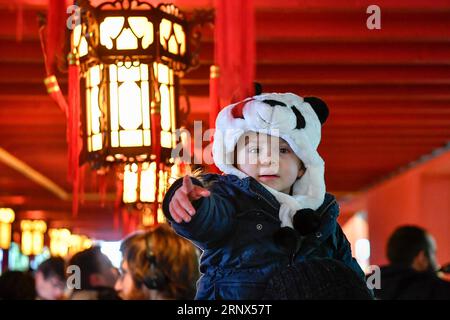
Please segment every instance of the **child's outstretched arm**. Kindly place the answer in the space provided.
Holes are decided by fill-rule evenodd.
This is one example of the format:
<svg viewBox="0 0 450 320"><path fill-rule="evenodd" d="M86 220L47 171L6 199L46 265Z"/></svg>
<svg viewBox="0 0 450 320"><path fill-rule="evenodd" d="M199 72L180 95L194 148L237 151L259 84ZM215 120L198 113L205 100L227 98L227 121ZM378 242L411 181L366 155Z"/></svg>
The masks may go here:
<svg viewBox="0 0 450 320"><path fill-rule="evenodd" d="M210 196L210 192L206 189L202 187L193 184L189 176L184 176L182 186L175 192L169 204L169 208L170 214L174 220L178 223L185 222L190 222L192 216L197 212L191 203L191 201L199 200L201 198Z"/></svg>
<svg viewBox="0 0 450 320"><path fill-rule="evenodd" d="M165 215L177 233L196 242L203 247L210 247L232 230L233 218L235 208L227 198L218 192L211 191L203 187L202 183L197 179L187 176L176 181L169 189L164 197L163 206L163 210Z"/></svg>

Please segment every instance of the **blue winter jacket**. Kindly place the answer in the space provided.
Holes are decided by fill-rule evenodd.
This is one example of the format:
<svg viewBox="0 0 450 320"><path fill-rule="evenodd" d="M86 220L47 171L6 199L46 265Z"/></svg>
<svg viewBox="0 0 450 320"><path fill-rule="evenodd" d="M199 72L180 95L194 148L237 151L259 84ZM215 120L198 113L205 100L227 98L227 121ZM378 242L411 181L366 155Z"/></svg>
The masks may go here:
<svg viewBox="0 0 450 320"><path fill-rule="evenodd" d="M169 204L175 192L182 184L182 179L178 179L169 189L163 201L163 210L167 219L178 234L190 240L203 251L200 263L201 276L198 282L196 299L260 299L263 295L266 284L272 273L288 265L292 259L292 255L273 241L273 234L281 227L278 213L280 204L272 194L252 177L241 179L233 175L225 175L207 174L197 178L191 178L194 184L208 188L211 195L192 202L196 212L189 223L176 223L170 215ZM324 202L318 211L325 210L318 231L305 238L300 248L293 258L295 262L314 257L333 258L343 262L355 271L364 279L364 274L352 255L349 243L336 220L339 214L339 208L332 194L326 194Z"/></svg>

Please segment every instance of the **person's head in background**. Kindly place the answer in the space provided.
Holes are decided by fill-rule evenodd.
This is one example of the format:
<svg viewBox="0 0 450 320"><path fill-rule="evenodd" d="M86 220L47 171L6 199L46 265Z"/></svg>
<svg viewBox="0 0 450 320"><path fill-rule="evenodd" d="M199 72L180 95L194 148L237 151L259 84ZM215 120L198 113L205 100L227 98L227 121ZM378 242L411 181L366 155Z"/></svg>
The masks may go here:
<svg viewBox="0 0 450 320"><path fill-rule="evenodd" d="M0 277L0 300L34 300L36 297L35 283L32 274L28 272L14 271L5 271Z"/></svg>
<svg viewBox="0 0 450 320"><path fill-rule="evenodd" d="M148 231L135 233L124 239L121 245L122 258L121 269L121 275L116 283L115 288L121 298L125 300L136 300L181 299L189 300L195 298L196 288L196 282L199 276L198 258L196 248L188 241L178 235L166 224L161 224Z"/></svg>
<svg viewBox="0 0 450 320"><path fill-rule="evenodd" d="M65 262L63 258L59 257L51 257L40 264L37 269L35 273L35 282L37 295L39 299L48 300L59 300L64 298L64 294L66 286L65 273Z"/></svg>
<svg viewBox="0 0 450 320"><path fill-rule="evenodd" d="M76 253L70 260L69 265L77 265L80 269L80 290L94 290L100 288L113 288L117 277L117 273L111 262L107 256L101 252L100 247L95 246L81 252Z"/></svg>
<svg viewBox="0 0 450 320"><path fill-rule="evenodd" d="M387 256L390 264L402 267L409 267L419 272L430 271L436 271L438 268L436 257L436 244L434 238L423 228L416 226L402 226L397 228L390 237L387 244Z"/></svg>

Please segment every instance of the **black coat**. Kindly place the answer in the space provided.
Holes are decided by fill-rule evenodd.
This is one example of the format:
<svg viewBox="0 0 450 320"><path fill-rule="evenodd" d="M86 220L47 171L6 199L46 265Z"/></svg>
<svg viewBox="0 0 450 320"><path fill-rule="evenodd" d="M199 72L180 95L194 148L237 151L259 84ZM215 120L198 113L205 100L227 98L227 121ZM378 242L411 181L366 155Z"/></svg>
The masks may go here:
<svg viewBox="0 0 450 320"><path fill-rule="evenodd" d="M441 300L443 299L450 300L450 283L441 279L433 272L418 272L410 268L394 266L386 266L381 268L381 289L374 289L375 298L382 300Z"/></svg>
<svg viewBox="0 0 450 320"><path fill-rule="evenodd" d="M254 179L250 177L241 179L233 175L218 175L210 174L202 177L202 181L192 178L194 184L198 185L209 186L211 196L195 201L193 204L197 211L189 223L177 223L170 217L169 204L173 195L182 184L182 179L177 180L166 193L163 204L164 213L177 233L193 242L203 251L200 267L202 275L197 285L197 299L261 299L267 282L273 272L288 265L291 257L290 253L277 246L273 240L273 233L281 227L278 213L280 205L273 195ZM336 219L340 212L336 202L322 216L319 231L307 237L295 256L295 263L313 258L332 258L341 261L357 273L364 280L364 274L351 253L350 245ZM326 194L324 203L318 210L326 208L335 198L330 194Z"/></svg>

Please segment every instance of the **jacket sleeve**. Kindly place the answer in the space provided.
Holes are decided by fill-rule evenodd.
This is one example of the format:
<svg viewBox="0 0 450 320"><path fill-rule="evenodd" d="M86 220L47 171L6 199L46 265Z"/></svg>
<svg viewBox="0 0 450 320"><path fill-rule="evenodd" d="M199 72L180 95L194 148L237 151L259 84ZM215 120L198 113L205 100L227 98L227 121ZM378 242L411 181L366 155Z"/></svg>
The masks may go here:
<svg viewBox="0 0 450 320"><path fill-rule="evenodd" d="M180 178L170 187L165 196L163 202L163 211L165 216L171 225L178 234L186 238L195 242L203 249L213 247L215 243L222 239L233 230L235 207L222 193L210 188L210 196L201 198L192 202L196 212L188 223L185 222L177 223L172 217L169 210L169 205L172 198L175 193L182 185L182 178ZM197 179L191 177L193 184L203 187L202 183Z"/></svg>
<svg viewBox="0 0 450 320"><path fill-rule="evenodd" d="M361 279L365 281L365 275L363 271L356 260L352 256L351 247L349 242L341 228L339 224L336 224L336 232L335 236L337 248L335 258L341 261L356 272Z"/></svg>

